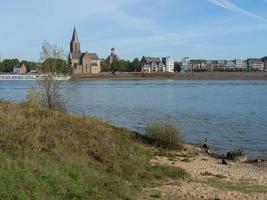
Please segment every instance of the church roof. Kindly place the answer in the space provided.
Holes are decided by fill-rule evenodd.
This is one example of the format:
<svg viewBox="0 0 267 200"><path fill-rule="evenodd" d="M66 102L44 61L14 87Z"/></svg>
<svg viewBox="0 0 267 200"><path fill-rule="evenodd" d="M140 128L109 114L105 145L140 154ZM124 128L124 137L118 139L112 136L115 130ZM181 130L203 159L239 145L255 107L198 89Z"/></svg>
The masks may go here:
<svg viewBox="0 0 267 200"><path fill-rule="evenodd" d="M71 60L72 59L82 59L80 58L86 55L90 56L92 60L99 60L99 58L97 54L95 53L89 53L85 52L87 53L70 53Z"/></svg>
<svg viewBox="0 0 267 200"><path fill-rule="evenodd" d="M82 53L69 53L71 54L71 58L74 59L80 59L82 55Z"/></svg>
<svg viewBox="0 0 267 200"><path fill-rule="evenodd" d="M76 27L74 27L72 38L71 42L79 42L78 35L76 29Z"/></svg>
<svg viewBox="0 0 267 200"><path fill-rule="evenodd" d="M97 54L95 53L89 53L85 52L87 53L83 53L83 57L85 55L89 55L90 56L92 60L99 60L99 58Z"/></svg>

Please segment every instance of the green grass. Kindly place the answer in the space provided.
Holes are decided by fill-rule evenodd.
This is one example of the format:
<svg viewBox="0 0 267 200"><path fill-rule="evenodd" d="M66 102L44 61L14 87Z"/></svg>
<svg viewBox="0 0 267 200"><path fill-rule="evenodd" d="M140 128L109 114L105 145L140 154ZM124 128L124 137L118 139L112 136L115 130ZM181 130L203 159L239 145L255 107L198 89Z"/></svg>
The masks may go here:
<svg viewBox="0 0 267 200"><path fill-rule="evenodd" d="M153 191L153 192L150 196L150 197L159 199L160 197L161 199L162 195L161 191Z"/></svg>
<svg viewBox="0 0 267 200"><path fill-rule="evenodd" d="M183 179L188 178L191 176L185 170L179 167L170 166L166 165L155 165L149 168L149 170L159 178L164 178L179 179Z"/></svg>
<svg viewBox="0 0 267 200"><path fill-rule="evenodd" d="M126 129L118 128L101 120L90 117L82 117L48 110L37 105L19 104L0 101L0 155L1 159L0 166L0 199L11 200L17 199L22 200L26 199L39 200L43 200L47 199L51 200L110 199L137 199L144 187L152 187L161 183L161 181L167 178L181 178L185 176L186 172L179 168L175 168L164 166L151 166L149 162L153 154L152 150L137 142L132 133Z"/></svg>
<svg viewBox="0 0 267 200"><path fill-rule="evenodd" d="M262 193L267 192L267 187L262 185L255 185L251 183L245 182L234 182L223 180L222 179L217 177L212 177L214 178L210 178L207 180L207 184L208 184L211 186L216 188L225 190L236 191L244 193Z"/></svg>

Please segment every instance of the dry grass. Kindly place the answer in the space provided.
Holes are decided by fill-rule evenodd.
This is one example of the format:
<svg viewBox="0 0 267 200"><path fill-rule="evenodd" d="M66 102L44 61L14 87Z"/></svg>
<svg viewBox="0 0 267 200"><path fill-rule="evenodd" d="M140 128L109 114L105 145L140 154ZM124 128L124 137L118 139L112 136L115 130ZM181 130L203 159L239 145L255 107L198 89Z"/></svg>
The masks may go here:
<svg viewBox="0 0 267 200"><path fill-rule="evenodd" d="M146 130L146 135L152 139L155 145L162 148L171 149L176 149L181 148L181 145L179 143L179 142L181 139L181 132L174 126L168 123L152 123L145 128Z"/></svg>
<svg viewBox="0 0 267 200"><path fill-rule="evenodd" d="M125 129L118 128L103 121L90 117L83 117L66 114L56 111L51 111L34 104L18 104L0 101L0 154L1 158L0 167L0 199L41 199L39 200L48 199L52 200L57 199L79 200L77 199L137 199L140 192L144 187L149 187L160 182L157 177L162 177L166 176L163 169L156 170L148 163L153 154L150 149L136 142L130 132ZM170 172L175 175L175 168Z"/></svg>

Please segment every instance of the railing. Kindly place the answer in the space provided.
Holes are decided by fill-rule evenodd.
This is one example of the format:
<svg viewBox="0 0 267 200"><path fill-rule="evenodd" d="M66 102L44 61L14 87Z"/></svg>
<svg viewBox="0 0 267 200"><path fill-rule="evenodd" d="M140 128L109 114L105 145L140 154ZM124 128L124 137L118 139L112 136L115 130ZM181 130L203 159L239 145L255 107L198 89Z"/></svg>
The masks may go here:
<svg viewBox="0 0 267 200"><path fill-rule="evenodd" d="M48 76L44 75L22 75L6 74L0 74L0 81L3 80L43 80ZM70 76L56 75L52 77L53 79L58 80L69 80L71 77Z"/></svg>

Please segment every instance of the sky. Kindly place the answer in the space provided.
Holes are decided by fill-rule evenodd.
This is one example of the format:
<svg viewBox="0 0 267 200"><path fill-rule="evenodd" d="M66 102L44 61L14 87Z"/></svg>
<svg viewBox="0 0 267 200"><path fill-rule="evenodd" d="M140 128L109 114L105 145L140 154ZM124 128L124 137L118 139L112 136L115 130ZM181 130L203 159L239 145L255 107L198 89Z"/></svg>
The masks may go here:
<svg viewBox="0 0 267 200"><path fill-rule="evenodd" d="M10 58L15 58L38 61L42 42L46 41L64 48L65 52L69 52L69 45L74 25L77 29L82 51L95 52L102 58L106 58L110 52L111 47L115 48L120 58L127 59L140 58L144 56L153 56L158 57L171 56L178 60L186 56L196 59L229 59L267 56L267 0L74 0L0 0L0 53L1 59Z"/></svg>

